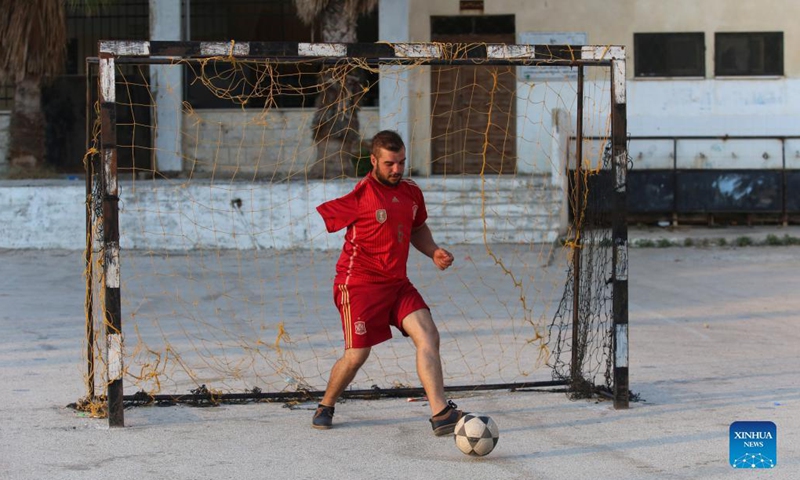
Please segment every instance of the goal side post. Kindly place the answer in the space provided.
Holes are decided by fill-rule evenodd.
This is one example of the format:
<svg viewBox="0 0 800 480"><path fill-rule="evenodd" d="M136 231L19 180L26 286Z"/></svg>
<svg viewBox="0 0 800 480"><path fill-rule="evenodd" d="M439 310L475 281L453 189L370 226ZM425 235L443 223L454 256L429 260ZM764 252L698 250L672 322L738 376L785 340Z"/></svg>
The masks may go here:
<svg viewBox="0 0 800 480"><path fill-rule="evenodd" d="M628 363L629 359L628 340L629 333L628 324L628 237L626 213L627 209L627 177L628 161L627 138L626 89L626 64L624 54L612 60L611 73L612 106L611 110L612 128L612 176L614 180L612 224L613 250L613 280L612 293L613 297L612 314L614 328L612 346L614 362L613 384L614 406L618 409L629 408L629 380Z"/></svg>
<svg viewBox="0 0 800 480"><path fill-rule="evenodd" d="M123 343L121 309L120 270L119 194L117 167L117 155L115 77L115 59L113 55L101 51L99 63L100 127L101 190L102 194L102 247L101 245L103 323L104 327L107 381L108 422L110 427L124 427L123 390Z"/></svg>

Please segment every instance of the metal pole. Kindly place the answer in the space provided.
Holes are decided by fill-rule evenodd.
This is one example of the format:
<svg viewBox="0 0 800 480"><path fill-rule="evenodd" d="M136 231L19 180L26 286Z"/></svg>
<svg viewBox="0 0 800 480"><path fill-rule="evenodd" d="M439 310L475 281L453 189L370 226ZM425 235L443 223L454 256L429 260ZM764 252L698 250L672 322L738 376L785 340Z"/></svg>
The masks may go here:
<svg viewBox="0 0 800 480"><path fill-rule="evenodd" d="M628 260L627 201L627 167L628 163L627 140L625 57L613 60L611 70L612 161L612 175L614 182L612 224L613 249L612 258L613 271L612 282L612 312L614 329L613 333L614 379L614 408L626 409L629 405L628 336Z"/></svg>
<svg viewBox="0 0 800 480"><path fill-rule="evenodd" d="M781 222L783 227L788 226L788 213L787 202L788 198L787 189L788 188L787 181L786 156L786 137L781 140L782 153L781 188L782 193L781 195L782 215Z"/></svg>
<svg viewBox="0 0 800 480"><path fill-rule="evenodd" d="M582 200L582 194L581 184L583 180L582 169L582 147L583 139L584 67L578 65L577 94L576 155L573 192L573 234L574 238L572 250L573 276L573 301L571 367L570 373L572 389L578 387L581 379L582 350L579 344L580 340L580 313L581 249L581 238L584 207Z"/></svg>
<svg viewBox="0 0 800 480"><path fill-rule="evenodd" d="M87 345L86 353L87 357L87 399L91 401L95 398L94 331L93 292L93 281L94 277L92 257L93 249L93 208L94 204L92 196L94 175L93 155L88 152L91 147L92 104L91 99L91 79L89 61L85 63L86 84L86 103L85 107L86 123L85 147L87 152L84 165L86 189L85 193L86 209L85 214L86 242L84 259L85 263L86 286L85 307L85 313L86 321L85 330Z"/></svg>
<svg viewBox="0 0 800 480"><path fill-rule="evenodd" d="M672 158L673 158L672 181L673 192L672 219L672 226L677 228L679 215L678 211L679 195L679 187L677 163L677 157L678 149L677 147L678 139L673 137L673 153Z"/></svg>
<svg viewBox="0 0 800 480"><path fill-rule="evenodd" d="M199 393L195 391L189 394L177 394L173 395L165 394L149 395L145 392L141 391L135 394L125 396L125 400L134 405L146 405L154 403L166 404L189 403L193 404L208 403L216 404L249 401L261 401L266 400L287 401L299 399L306 400L323 397L324 391L295 391L265 392L257 391L242 393L228 393L216 395L208 392ZM537 382L449 386L445 386L445 392L469 392L499 390L517 391L535 389L541 389L567 386L565 381L539 381ZM425 395L424 389L420 387L382 389L378 388L349 390L344 391L340 398L347 399L405 398ZM567 389L561 388L555 390L540 390L562 392Z"/></svg>
<svg viewBox="0 0 800 480"><path fill-rule="evenodd" d="M100 93L102 181L103 193L103 267L104 317L107 351L107 377L108 418L110 427L124 427L123 398L123 342L121 320L120 276L119 259L119 226L116 129L115 72L114 56L101 53L100 62Z"/></svg>
<svg viewBox="0 0 800 480"><path fill-rule="evenodd" d="M191 0L184 0L184 9L183 16L184 14L183 33L183 41L191 41Z"/></svg>

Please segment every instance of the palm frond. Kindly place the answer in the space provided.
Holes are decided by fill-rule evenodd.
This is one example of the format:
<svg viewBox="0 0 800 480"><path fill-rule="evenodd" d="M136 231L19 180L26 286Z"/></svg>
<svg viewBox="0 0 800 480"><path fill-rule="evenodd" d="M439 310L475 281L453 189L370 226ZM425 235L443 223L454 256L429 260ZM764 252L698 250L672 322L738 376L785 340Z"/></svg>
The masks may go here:
<svg viewBox="0 0 800 480"><path fill-rule="evenodd" d="M62 0L0 0L0 37L2 44L0 48L0 81L10 81L15 83L29 75L39 77L55 75L63 69L66 41L66 24L65 5Z"/></svg>

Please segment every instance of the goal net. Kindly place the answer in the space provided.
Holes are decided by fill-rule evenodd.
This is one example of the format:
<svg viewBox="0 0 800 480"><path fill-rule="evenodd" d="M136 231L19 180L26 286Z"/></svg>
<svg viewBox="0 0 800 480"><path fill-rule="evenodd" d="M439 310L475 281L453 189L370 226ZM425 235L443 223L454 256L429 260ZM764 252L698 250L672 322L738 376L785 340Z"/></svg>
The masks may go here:
<svg viewBox="0 0 800 480"><path fill-rule="evenodd" d="M379 130L392 128L404 136L407 152L406 172L423 190L434 239L456 256L453 267L443 272L412 248L408 275L430 306L440 333L445 383L450 390L565 385L576 391L612 390L621 381L627 403L627 265L624 208L625 152L624 51L619 47L435 44L317 44L101 42L87 152L87 396L82 405L100 415L126 402L305 398L324 390L331 367L344 350L341 322L333 302L332 279L344 237L328 233L315 209L320 203L346 194L369 169L369 140ZM412 395L418 385L413 344L395 331L395 339L376 346L348 392Z"/></svg>

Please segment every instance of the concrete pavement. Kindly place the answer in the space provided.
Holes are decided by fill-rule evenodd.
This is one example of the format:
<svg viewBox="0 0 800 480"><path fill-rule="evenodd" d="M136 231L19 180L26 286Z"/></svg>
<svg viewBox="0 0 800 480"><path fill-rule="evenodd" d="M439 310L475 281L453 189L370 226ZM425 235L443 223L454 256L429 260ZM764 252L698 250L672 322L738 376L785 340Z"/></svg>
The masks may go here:
<svg viewBox="0 0 800 480"><path fill-rule="evenodd" d="M500 391L457 395L455 400L462 408L491 415L500 426L501 436L496 450L486 458L467 458L456 449L451 438L435 438L429 430L427 404L400 399L348 401L337 405L334 430L318 431L309 428L312 404L288 408L279 402L199 408L185 406L132 408L126 411L126 428L109 430L105 422L64 407L82 396L83 262L80 251L0 251L0 379L0 478L19 479L169 478L178 479L229 478L321 479L412 478L660 479L797 478L800 471L800 363L798 357L800 310L800 246L729 247L637 248L630 249L630 388L642 398L627 410L614 410L609 401L569 399L562 393ZM777 426L777 468L756 472L739 472L728 466L729 428L733 421L773 421ZM796 229L758 229L727 231L732 236L800 235ZM679 229L675 238L719 236L717 231ZM666 232L631 230L630 238L657 238Z"/></svg>

